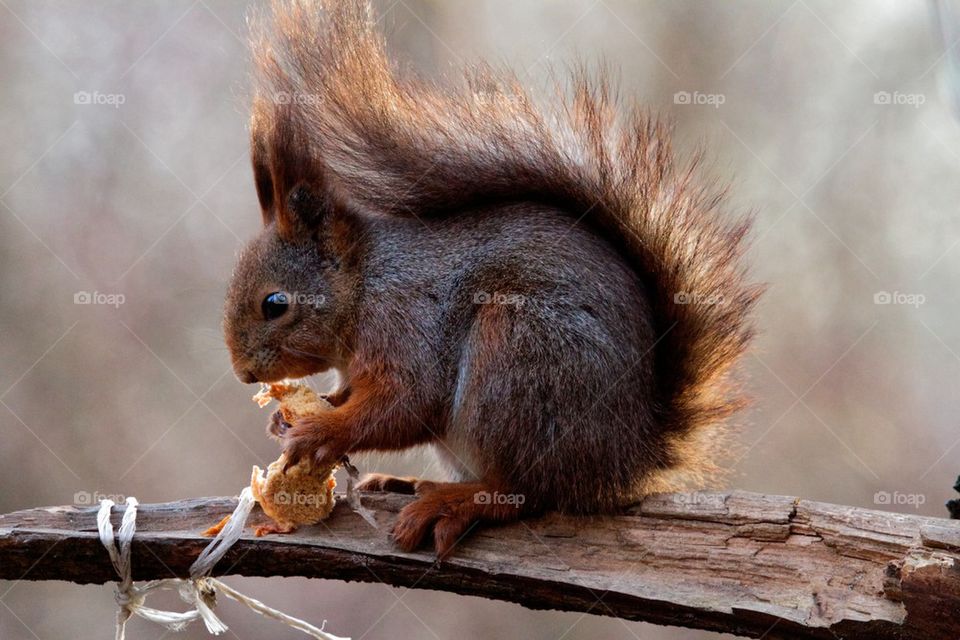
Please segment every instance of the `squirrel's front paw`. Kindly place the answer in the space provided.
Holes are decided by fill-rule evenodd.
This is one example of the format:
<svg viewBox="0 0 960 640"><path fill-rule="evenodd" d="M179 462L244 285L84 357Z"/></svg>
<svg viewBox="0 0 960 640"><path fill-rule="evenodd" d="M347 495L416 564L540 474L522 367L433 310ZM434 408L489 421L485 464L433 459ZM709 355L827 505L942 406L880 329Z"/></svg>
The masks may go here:
<svg viewBox="0 0 960 640"><path fill-rule="evenodd" d="M339 431L335 429L334 425L323 419L313 418L298 420L277 435L283 444L286 461L284 471L303 459L308 458L312 459L315 464L322 466L331 465L337 462L348 453L349 444Z"/></svg>

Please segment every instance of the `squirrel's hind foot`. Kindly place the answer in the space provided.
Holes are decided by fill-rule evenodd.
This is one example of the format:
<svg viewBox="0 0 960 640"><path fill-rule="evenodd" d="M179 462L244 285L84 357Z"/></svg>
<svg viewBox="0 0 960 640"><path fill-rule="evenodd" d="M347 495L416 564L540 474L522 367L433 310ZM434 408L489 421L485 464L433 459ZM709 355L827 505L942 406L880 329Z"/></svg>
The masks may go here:
<svg viewBox="0 0 960 640"><path fill-rule="evenodd" d="M518 519L523 515L522 502L513 501L507 502L499 501L496 497L502 494L483 483L442 483L421 481L416 484L417 500L404 507L400 512L391 534L398 547L407 552L413 552L432 534L438 559L445 559L460 541L480 522L510 522Z"/></svg>

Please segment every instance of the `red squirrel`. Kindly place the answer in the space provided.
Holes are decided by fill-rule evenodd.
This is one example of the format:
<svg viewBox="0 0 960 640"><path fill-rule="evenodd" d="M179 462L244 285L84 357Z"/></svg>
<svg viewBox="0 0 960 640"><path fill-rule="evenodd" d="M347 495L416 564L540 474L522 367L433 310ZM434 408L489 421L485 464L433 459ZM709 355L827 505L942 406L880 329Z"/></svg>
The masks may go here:
<svg viewBox="0 0 960 640"><path fill-rule="evenodd" d="M581 515L614 511L651 492L702 481L714 472L729 416L745 403L734 370L753 333L749 315L761 289L748 281L742 258L750 218L724 215L721 190L672 156L666 127L635 108L617 109L609 81L578 71L554 108L538 106L512 75L482 65L467 72L460 87L442 87L395 71L366 0L279 0L253 31L255 82L251 127L252 165L264 228L240 255L226 298L224 330L236 375L243 383L268 382L336 369L344 382L329 399L335 408L281 428L275 419L269 430L281 440L290 464L308 455L325 464L357 451L395 451L431 443L450 474L446 483L372 475L361 486L368 490L401 490L418 495L399 515L391 535L408 552L431 538L442 558L479 522L501 523L550 510Z"/></svg>

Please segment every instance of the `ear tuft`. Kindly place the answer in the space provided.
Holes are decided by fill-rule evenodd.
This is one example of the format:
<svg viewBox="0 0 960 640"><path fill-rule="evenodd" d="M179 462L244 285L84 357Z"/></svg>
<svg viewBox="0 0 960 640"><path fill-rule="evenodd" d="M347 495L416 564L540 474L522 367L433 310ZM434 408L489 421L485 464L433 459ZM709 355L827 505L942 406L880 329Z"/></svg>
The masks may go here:
<svg viewBox="0 0 960 640"><path fill-rule="evenodd" d="M295 241L306 239L320 225L329 208L323 196L324 185L322 160L311 146L307 125L298 110L289 101L260 95L255 99L251 126L251 149L254 174L264 225L276 224L278 233L286 240Z"/></svg>

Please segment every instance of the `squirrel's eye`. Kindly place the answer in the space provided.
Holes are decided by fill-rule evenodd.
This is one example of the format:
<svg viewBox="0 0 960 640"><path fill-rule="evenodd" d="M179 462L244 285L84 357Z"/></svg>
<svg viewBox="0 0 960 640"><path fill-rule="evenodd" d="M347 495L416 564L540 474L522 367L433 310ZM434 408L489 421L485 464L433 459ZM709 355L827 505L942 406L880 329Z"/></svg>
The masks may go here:
<svg viewBox="0 0 960 640"><path fill-rule="evenodd" d="M263 315L266 320L271 320L280 317L287 311L289 304L289 300L287 294L281 291L272 293L266 296L262 302L261 307Z"/></svg>

